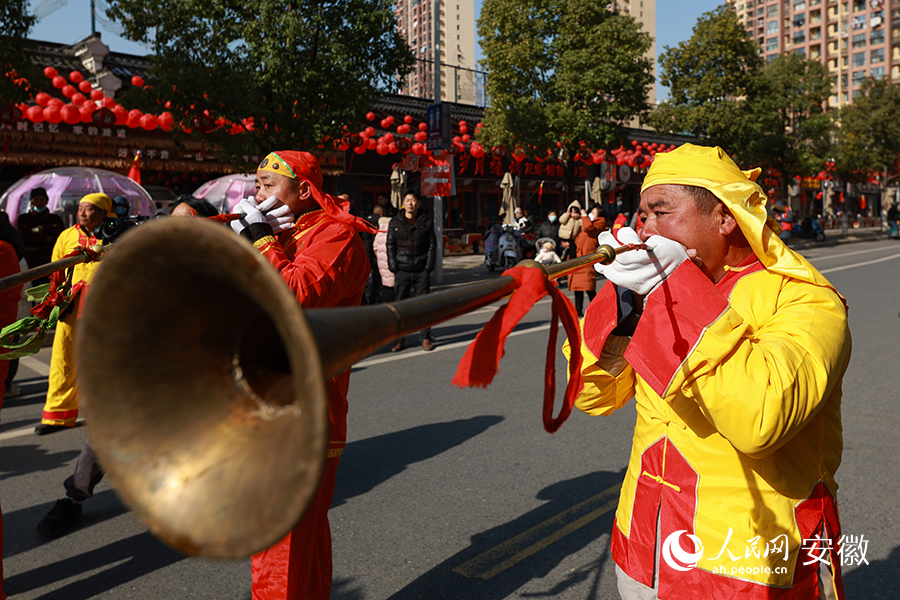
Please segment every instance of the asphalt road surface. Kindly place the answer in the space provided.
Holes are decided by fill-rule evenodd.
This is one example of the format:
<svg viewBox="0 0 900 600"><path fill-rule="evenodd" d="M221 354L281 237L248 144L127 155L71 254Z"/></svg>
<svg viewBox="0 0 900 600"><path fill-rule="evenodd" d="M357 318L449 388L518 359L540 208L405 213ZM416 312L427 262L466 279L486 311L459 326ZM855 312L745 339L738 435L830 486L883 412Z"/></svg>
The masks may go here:
<svg viewBox="0 0 900 600"><path fill-rule="evenodd" d="M488 389L457 389L449 384L466 345L493 313L492 306L433 328L437 350L425 354L411 335L405 351L392 355L387 347L354 367L350 393L349 439L341 464L331 518L334 546L334 600L492 599L513 598L618 599L609 542L618 489L628 458L635 413L630 406L604 419L575 413L556 435L544 433L541 423L543 365L549 329L550 307L546 300L537 305L508 340L499 375ZM84 507L83 520L70 534L49 542L34 532L37 522L63 493L62 481L71 473L86 435L85 427L41 437L34 435L47 387L49 349L22 361L16 381L25 393L4 403L0 428L0 491L5 529L4 590L14 599L161 598L249 599L250 561L215 561L185 557L156 541L120 502L106 480ZM844 381L844 458L837 476L844 533L866 541L866 562L843 567L848 599L900 598L900 395L900 243L883 240L802 251L849 300L854 355ZM559 354L557 398L561 398L565 364Z"/></svg>

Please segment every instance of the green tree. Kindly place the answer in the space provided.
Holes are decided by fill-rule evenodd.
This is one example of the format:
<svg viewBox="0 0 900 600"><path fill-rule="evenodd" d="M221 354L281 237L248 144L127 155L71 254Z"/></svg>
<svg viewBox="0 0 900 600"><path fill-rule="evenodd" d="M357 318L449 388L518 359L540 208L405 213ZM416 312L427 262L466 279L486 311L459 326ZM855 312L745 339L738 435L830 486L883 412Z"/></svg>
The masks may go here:
<svg viewBox="0 0 900 600"><path fill-rule="evenodd" d="M485 0L477 25L484 57L480 64L489 72L486 89L491 105L485 109L483 140L489 145L523 150L527 155L547 157L548 150L566 162L568 196L573 194L574 157L583 141L591 150L616 145L621 141L623 123L648 111L647 92L653 81L651 60L645 56L653 42L633 18L609 11L609 0Z"/></svg>
<svg viewBox="0 0 900 600"><path fill-rule="evenodd" d="M745 160L749 142L753 137L753 128L747 125L751 119L752 99L758 97L758 73L761 63L758 45L752 41L733 10L727 4L700 16L691 37L674 48L666 47L660 57L660 82L669 88L669 98L658 106L650 116L649 123L658 130L670 133L686 133L702 138L703 142L721 146L739 161Z"/></svg>
<svg viewBox="0 0 900 600"><path fill-rule="evenodd" d="M746 124L752 136L747 142L746 156L753 164L776 169L782 176L783 189L796 176L812 176L821 170L824 162L833 151L832 140L834 125L831 115L825 111L825 104L831 92L831 80L824 65L795 54L785 54L770 61L759 71L759 85L755 87L757 94L748 107L749 115Z"/></svg>
<svg viewBox="0 0 900 600"><path fill-rule="evenodd" d="M29 96L29 86L25 82L20 83L15 80L22 78L33 79L37 76L28 52L31 43L27 38L36 20L29 12L29 2L25 0L3 0L0 4L0 105L6 105L27 100Z"/></svg>
<svg viewBox="0 0 900 600"><path fill-rule="evenodd" d="M130 89L125 101L158 112L166 101L177 121L189 126L205 110L214 119L234 124L253 122L250 130L241 135L229 135L230 126L221 126L206 134L220 148L222 157L239 163L241 155L263 154L276 148L315 149L323 140L339 138L345 125L358 121L380 95L393 89L415 60L397 29L391 0L260 0L250 3L240 0L112 0L107 15L123 24L126 38L152 45L152 76L143 89Z"/></svg>
<svg viewBox="0 0 900 600"><path fill-rule="evenodd" d="M838 176L845 181L858 181L865 178L868 173L875 171L881 175L879 179L882 190L882 207L888 186L900 177L900 104L900 89L885 79L867 78L860 89L860 94L848 105L842 109L837 137L836 163Z"/></svg>

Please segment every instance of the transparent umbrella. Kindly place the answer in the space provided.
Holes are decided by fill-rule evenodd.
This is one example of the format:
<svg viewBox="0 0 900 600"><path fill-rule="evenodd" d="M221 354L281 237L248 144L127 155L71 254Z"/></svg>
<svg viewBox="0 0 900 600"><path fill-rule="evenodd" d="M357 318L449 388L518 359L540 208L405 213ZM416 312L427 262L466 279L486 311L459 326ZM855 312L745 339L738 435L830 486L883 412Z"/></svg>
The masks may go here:
<svg viewBox="0 0 900 600"><path fill-rule="evenodd" d="M58 167L29 175L14 183L0 198L0 210L6 211L12 224L16 224L19 215L28 210L31 189L42 187L46 189L49 199L48 207L50 211L61 215L64 221L70 225L74 224L78 204L81 198L90 193L102 192L113 198L121 196L128 198L131 207L130 214L151 217L156 213L155 204L146 190L134 181L121 174L101 169L82 167Z"/></svg>
<svg viewBox="0 0 900 600"><path fill-rule="evenodd" d="M240 200L248 196L255 196L256 192L255 181L255 173L245 173L228 175L211 180L200 186L192 195L197 198L203 199L210 203L222 214L229 214Z"/></svg>

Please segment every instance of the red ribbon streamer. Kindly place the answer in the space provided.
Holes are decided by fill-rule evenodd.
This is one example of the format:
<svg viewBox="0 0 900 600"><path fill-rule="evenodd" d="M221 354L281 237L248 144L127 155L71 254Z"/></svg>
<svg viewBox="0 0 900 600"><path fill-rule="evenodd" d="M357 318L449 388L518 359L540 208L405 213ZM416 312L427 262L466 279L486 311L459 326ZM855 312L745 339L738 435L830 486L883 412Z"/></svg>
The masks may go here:
<svg viewBox="0 0 900 600"><path fill-rule="evenodd" d="M552 300L552 320L545 367L545 382L543 412L543 422L545 430L550 433L557 431L570 415L576 398L584 386L581 374L581 333L576 311L571 301L549 280L543 269L520 266L505 271L502 275L514 277L519 287L513 294L508 303L500 308L468 347L459 365L451 384L461 387L488 387L499 369L499 362L503 355L506 338L537 301L549 293ZM554 418L556 344L558 333L558 320L561 320L568 336L572 350L569 365L569 380L559 415Z"/></svg>
<svg viewBox="0 0 900 600"><path fill-rule="evenodd" d="M42 319L48 319L54 307L69 303L71 295L71 282L69 278L72 276L74 265L50 274L48 292L44 301L31 309L33 315ZM98 253L89 247L79 247L61 258L66 258L83 254L86 258L85 262L91 262L98 259Z"/></svg>

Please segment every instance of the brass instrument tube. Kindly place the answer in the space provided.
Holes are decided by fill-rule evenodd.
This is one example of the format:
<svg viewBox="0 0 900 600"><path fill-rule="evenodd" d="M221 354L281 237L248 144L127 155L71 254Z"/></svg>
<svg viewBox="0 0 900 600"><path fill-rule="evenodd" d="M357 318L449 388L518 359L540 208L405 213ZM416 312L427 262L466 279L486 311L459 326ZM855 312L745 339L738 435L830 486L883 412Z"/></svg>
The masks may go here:
<svg viewBox="0 0 900 600"><path fill-rule="evenodd" d="M78 255L65 258L32 268L10 276L0 279L0 292L5 291L12 288L67 268L87 261L87 257L83 254ZM95 245L90 248L99 255L103 253L109 246Z"/></svg>

